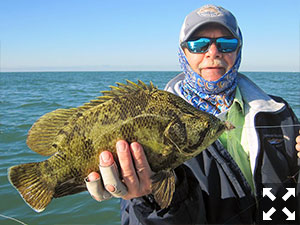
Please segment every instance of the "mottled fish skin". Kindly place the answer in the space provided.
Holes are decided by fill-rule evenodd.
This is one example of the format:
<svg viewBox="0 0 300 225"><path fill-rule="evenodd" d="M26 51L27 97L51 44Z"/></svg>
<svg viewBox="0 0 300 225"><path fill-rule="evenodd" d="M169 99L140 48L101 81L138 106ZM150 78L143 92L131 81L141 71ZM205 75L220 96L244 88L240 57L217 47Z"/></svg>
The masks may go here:
<svg viewBox="0 0 300 225"><path fill-rule="evenodd" d="M111 87L112 91L105 91L103 96L80 107L71 109L60 109L44 115L34 124L29 133L27 143L30 148L40 154L48 156L53 155L43 162L17 165L9 169L9 180L19 192L27 204L38 212L43 211L52 199L80 192L86 190L84 179L91 171L99 171L99 154L104 150L110 150L117 161L115 145L118 140L125 140L130 143L136 141L142 144L151 168L157 175L153 177L153 193L161 207L165 208L170 204L175 187L174 177L171 171L182 163L198 154L215 141L226 128L226 124L212 115L198 110L179 97L171 93L156 89L152 83L146 85L140 80L138 84L128 81L127 85L118 83L118 87Z"/></svg>

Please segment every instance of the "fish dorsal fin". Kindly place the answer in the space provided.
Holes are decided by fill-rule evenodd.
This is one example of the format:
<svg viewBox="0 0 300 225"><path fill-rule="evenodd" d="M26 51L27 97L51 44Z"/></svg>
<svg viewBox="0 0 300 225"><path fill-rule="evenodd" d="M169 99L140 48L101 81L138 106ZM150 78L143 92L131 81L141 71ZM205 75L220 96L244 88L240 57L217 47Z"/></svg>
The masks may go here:
<svg viewBox="0 0 300 225"><path fill-rule="evenodd" d="M70 109L58 109L44 115L36 121L29 131L28 133L27 142L28 147L34 151L42 155L47 156L54 154L57 150L53 145L56 137L59 131L65 126L66 126L73 116L79 117L82 116L81 110L77 108L72 108Z"/></svg>
<svg viewBox="0 0 300 225"><path fill-rule="evenodd" d="M126 95L135 93L135 92L143 90L145 91L147 90L151 92L152 91L157 89L157 86L156 88L150 80L150 85L147 85L143 82L139 80L138 79L138 83L135 83L131 81L127 80L126 79L127 84L116 82L117 86L110 86L111 90L103 91L100 92L104 95L98 97L94 100L92 100L88 103L85 103L83 106L77 107L82 110L86 110L115 98L118 97Z"/></svg>
<svg viewBox="0 0 300 225"><path fill-rule="evenodd" d="M155 174L151 177L152 181L152 187L151 185L153 195L155 200L162 209L167 208L171 203L175 189L175 178L174 171L172 170L170 171L161 171Z"/></svg>
<svg viewBox="0 0 300 225"><path fill-rule="evenodd" d="M157 89L157 87L155 87L151 81L149 85L147 85L143 82L139 80L138 79L138 83L135 83L131 81L127 80L127 84L116 82L117 86L110 86L111 90L106 91L102 91L103 95L103 96L98 97L99 100L104 100L104 101L112 99L116 97L123 96L125 95L134 93L138 91L144 91L149 90L147 91L152 91Z"/></svg>

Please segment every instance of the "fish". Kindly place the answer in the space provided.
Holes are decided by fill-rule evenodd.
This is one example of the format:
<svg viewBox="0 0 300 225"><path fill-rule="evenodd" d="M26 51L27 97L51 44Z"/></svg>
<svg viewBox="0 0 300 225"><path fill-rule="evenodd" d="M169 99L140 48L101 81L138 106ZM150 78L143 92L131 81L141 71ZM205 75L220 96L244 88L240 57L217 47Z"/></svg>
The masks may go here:
<svg viewBox="0 0 300 225"><path fill-rule="evenodd" d="M42 116L33 124L29 131L26 143L30 149L43 156L49 156L45 161L28 163L13 166L8 169L8 178L10 182L17 190L25 202L36 212L42 212L53 199L82 192L87 190L84 180L92 171L99 172L99 154L106 149L113 154L115 160L118 160L115 147L118 140L125 140L129 143L138 142L142 145L149 164L153 172L151 189L154 198L161 208L166 208L170 205L175 189L175 180L174 169L185 162L200 153L215 141L225 131L233 128L231 124L220 120L212 115L195 108L179 96L159 89L151 82L147 85L140 80L136 83L128 80L126 84L117 82L115 86L110 86L110 90L102 91L102 95L76 108L64 109L57 109Z"/></svg>

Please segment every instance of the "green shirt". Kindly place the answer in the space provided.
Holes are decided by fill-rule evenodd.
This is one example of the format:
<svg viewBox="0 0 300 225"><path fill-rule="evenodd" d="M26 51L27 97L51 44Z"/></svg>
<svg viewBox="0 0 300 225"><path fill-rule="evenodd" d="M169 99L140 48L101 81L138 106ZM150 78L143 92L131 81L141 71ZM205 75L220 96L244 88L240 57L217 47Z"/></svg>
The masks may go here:
<svg viewBox="0 0 300 225"><path fill-rule="evenodd" d="M252 175L249 157L249 150L247 141L246 136L246 129L243 129L245 120L244 103L239 89L237 86L236 91L235 98L231 106L228 111L226 116L226 120L232 123L236 128L232 130L224 132L219 138L219 139L223 145L227 150L233 158L239 167L253 191L254 192L253 176Z"/></svg>

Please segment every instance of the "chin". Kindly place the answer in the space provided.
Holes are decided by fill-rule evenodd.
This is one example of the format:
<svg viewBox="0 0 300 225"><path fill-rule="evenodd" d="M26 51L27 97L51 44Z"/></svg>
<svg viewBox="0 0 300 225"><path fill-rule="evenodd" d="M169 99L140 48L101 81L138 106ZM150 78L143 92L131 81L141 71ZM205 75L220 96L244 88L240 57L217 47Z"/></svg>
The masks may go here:
<svg viewBox="0 0 300 225"><path fill-rule="evenodd" d="M217 81L219 79L225 74L226 70L222 69L223 70L217 69L219 70L213 69L205 70L203 69L200 74L205 80L210 81Z"/></svg>
<svg viewBox="0 0 300 225"><path fill-rule="evenodd" d="M201 75L205 80L210 81L216 81L222 77L224 75L222 74L217 74L211 75L203 74Z"/></svg>

